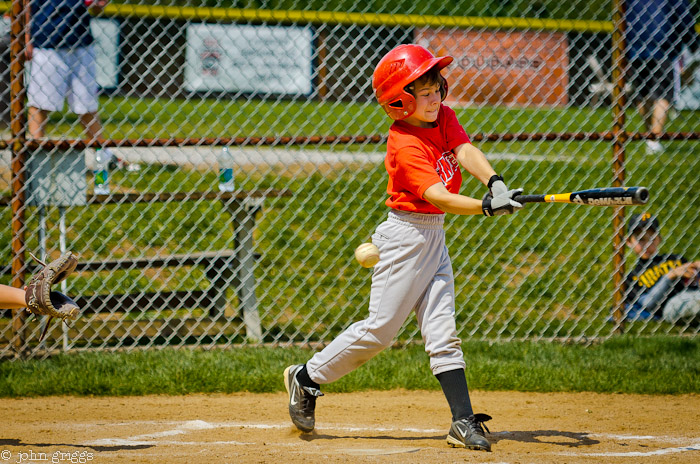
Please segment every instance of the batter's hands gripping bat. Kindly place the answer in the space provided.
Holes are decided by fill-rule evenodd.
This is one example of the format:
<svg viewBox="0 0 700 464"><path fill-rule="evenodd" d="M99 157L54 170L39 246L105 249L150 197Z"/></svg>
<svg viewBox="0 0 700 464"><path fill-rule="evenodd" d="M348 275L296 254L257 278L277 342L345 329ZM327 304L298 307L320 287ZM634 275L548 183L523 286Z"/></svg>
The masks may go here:
<svg viewBox="0 0 700 464"><path fill-rule="evenodd" d="M636 187L622 187L598 188L572 192L570 193L546 194L524 195L516 195L512 199L520 203L570 203L597 206L613 206L642 205L647 203L649 199L649 190L645 187L638 186Z"/></svg>

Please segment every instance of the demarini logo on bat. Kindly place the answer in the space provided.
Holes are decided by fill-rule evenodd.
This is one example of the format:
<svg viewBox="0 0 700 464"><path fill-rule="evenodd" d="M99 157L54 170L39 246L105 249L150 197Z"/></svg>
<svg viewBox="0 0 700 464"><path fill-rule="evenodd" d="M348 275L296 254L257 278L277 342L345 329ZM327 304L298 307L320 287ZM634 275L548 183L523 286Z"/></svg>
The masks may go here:
<svg viewBox="0 0 700 464"><path fill-rule="evenodd" d="M598 198L584 199L579 195L575 195L572 199L573 203L599 206L628 204L630 205L634 204L631 197L603 198Z"/></svg>

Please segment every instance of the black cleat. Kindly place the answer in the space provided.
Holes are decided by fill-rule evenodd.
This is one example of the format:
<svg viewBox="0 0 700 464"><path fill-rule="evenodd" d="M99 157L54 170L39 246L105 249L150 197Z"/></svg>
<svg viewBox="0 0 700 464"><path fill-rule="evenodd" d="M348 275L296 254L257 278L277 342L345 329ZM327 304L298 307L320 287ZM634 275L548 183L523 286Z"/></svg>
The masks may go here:
<svg viewBox="0 0 700 464"><path fill-rule="evenodd" d="M315 414L316 398L324 395L319 389L300 385L296 377L297 373L303 368L303 365L293 365L286 368L284 372L284 383L289 395L289 413L292 421L297 428L304 432L309 432L313 431L315 424Z"/></svg>
<svg viewBox="0 0 700 464"><path fill-rule="evenodd" d="M484 428L487 426L483 423L493 418L485 414L475 414L466 418L457 420L452 423L447 439L447 443L452 447L462 447L475 450L491 451L491 447L489 442L485 437Z"/></svg>

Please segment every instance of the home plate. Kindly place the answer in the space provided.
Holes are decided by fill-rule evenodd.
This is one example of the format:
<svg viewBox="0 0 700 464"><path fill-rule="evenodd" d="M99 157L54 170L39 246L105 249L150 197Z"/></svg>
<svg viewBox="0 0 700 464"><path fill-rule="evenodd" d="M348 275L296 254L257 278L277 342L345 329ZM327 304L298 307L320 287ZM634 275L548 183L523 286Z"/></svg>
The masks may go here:
<svg viewBox="0 0 700 464"><path fill-rule="evenodd" d="M399 454L412 453L420 451L420 448L393 448L371 449L354 448L350 449L339 449L340 452L351 455L360 456L387 455Z"/></svg>

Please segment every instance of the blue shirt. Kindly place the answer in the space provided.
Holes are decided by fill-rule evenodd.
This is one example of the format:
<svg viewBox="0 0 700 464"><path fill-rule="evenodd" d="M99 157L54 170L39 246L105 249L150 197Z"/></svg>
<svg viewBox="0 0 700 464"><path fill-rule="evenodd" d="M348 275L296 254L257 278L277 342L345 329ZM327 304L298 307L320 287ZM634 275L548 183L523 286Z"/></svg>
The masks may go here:
<svg viewBox="0 0 700 464"><path fill-rule="evenodd" d="M695 19L692 14L687 0L626 0L626 41L629 58L654 59L674 59L678 57L684 44L690 45L697 39L694 29Z"/></svg>
<svg viewBox="0 0 700 464"><path fill-rule="evenodd" d="M31 39L34 46L39 48L60 49L69 49L83 47L89 45L94 41L90 29L90 14L84 0L31 0Z"/></svg>

